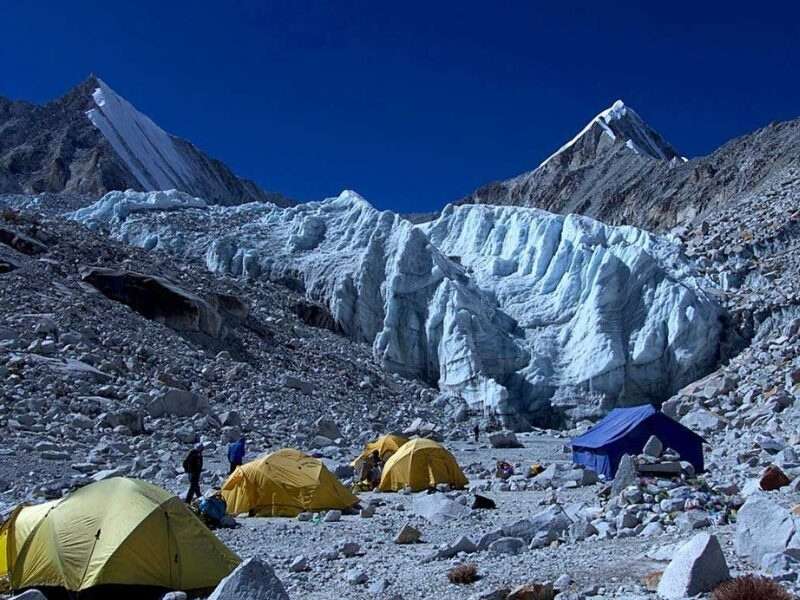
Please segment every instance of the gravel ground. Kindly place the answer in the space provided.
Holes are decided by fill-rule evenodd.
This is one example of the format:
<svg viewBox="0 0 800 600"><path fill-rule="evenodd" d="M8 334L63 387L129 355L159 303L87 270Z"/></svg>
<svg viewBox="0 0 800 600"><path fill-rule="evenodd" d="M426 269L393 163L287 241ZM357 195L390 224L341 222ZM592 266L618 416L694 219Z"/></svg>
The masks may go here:
<svg viewBox="0 0 800 600"><path fill-rule="evenodd" d="M376 498L383 502L371 520L349 515L334 523L317 523L275 518L241 518L237 530L218 530L218 536L243 557L257 556L271 563L293 598L390 598L399 593L404 599L452 598L459 599L533 581L552 581L564 574L574 578L577 591L616 594L629 598L648 594L641 585L642 576L663 569L667 563L646 559L645 554L650 548L670 545L691 535L587 541L525 552L516 556L497 556L485 551L448 560L425 562L425 558L440 544L453 542L464 534L477 543L481 535L500 526L540 512L550 500L553 491L489 492L497 504L497 511L474 511L465 518L442 525L432 524L410 512L413 495L395 494L361 494L363 501ZM525 448L501 450L465 442L455 442L449 446L462 466L477 462L492 464L500 458L513 462L570 462L563 451L564 439L541 435L521 435ZM449 584L446 574L452 565L471 561L478 566L481 579L470 587ZM559 490L555 494L562 505L573 503L596 504L599 485ZM395 545L392 540L405 523L411 523L422 532L422 543L413 545ZM361 546L360 556L330 560L322 555L345 542L355 542ZM346 573L353 568L363 570L369 577L367 584L353 585L347 582ZM724 544L731 563L736 564L729 545L731 526L714 529ZM298 555L307 558L310 570L293 574L288 567ZM378 593L370 587L385 580L386 590Z"/></svg>

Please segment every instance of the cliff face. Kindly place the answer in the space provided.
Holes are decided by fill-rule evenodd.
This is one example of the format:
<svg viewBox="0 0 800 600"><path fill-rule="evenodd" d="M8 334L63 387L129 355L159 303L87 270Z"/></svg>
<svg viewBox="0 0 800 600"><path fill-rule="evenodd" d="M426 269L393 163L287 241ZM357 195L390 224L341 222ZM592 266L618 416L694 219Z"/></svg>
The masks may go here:
<svg viewBox="0 0 800 600"><path fill-rule="evenodd" d="M16 193L69 192L99 196L113 190L143 190L176 189L202 197L213 203L231 205L254 201L268 201L286 205L291 202L279 194L265 191L251 181L240 179L223 163L206 155L189 142L168 134L98 78L92 76L60 98L42 106L0 98L0 193Z"/></svg>

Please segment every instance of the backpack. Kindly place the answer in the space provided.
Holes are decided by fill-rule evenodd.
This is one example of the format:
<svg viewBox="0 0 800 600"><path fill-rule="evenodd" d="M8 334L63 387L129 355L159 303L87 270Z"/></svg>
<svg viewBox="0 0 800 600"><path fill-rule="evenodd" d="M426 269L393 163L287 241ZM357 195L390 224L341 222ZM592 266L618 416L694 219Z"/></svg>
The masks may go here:
<svg viewBox="0 0 800 600"><path fill-rule="evenodd" d="M198 502L198 509L201 515L206 519L215 524L217 524L222 520L226 513L227 507L226 502L222 499L216 496L210 497L202 497Z"/></svg>

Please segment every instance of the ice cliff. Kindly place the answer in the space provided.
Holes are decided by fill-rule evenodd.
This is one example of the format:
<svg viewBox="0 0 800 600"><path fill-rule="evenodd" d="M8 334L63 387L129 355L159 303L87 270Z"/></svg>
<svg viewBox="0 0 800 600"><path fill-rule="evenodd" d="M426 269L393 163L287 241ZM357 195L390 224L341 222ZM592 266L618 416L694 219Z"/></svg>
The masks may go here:
<svg viewBox="0 0 800 600"><path fill-rule="evenodd" d="M508 425L519 429L553 420L552 398L562 407L589 391L605 398L606 405L663 399L715 366L720 330L717 305L703 291L676 245L631 227L610 227L584 217L555 215L535 209L468 205L447 207L436 221L416 226L389 211L381 212L349 190L332 199L285 208L259 202L235 207L206 206L203 201L177 192L113 193L72 216L88 225L108 228L114 237L132 244L205 261L211 271L244 278L265 278L285 284L326 305L345 335L372 344L375 357L389 371L425 380L461 397L474 409L498 413Z"/></svg>

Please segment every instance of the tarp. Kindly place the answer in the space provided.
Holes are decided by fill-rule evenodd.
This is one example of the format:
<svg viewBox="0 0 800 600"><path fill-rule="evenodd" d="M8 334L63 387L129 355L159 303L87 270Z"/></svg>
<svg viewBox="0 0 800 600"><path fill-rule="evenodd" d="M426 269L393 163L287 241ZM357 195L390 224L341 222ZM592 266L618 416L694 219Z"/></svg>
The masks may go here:
<svg viewBox="0 0 800 600"><path fill-rule="evenodd" d="M336 509L343 510L354 506L359 501L324 465L320 460L293 449L281 449L237 468L224 483L221 492L227 504L229 515L248 513L254 515L294 517L303 512Z"/></svg>
<svg viewBox="0 0 800 600"><path fill-rule="evenodd" d="M650 404L632 407L614 409L602 420L584 434L573 439L571 443L573 450L573 462L583 465L610 479L614 477L620 460L624 454L635 455L641 453L651 434L657 436L665 446L673 449L680 455L681 459L690 462L698 473L704 470L702 446L704 439L681 424L668 417Z"/></svg>
<svg viewBox="0 0 800 600"><path fill-rule="evenodd" d="M350 465L355 467L359 462L364 460L371 455L373 451L378 450L381 460L385 462L402 446L409 441L408 438L393 434L386 434L367 444L361 454Z"/></svg>
<svg viewBox="0 0 800 600"><path fill-rule="evenodd" d="M468 481L452 454L439 444L429 439L419 438L404 444L389 460L384 467L380 483L378 487L379 491L399 491L409 486L414 492L432 488L441 483L447 483L453 488L462 488L468 485Z"/></svg>
<svg viewBox="0 0 800 600"><path fill-rule="evenodd" d="M111 478L82 488L59 500L17 510L5 524L5 553L0 565L7 565L12 588L53 587L75 592L103 585L131 585L183 590L213 588L239 564L239 558L211 533L183 502L165 490L143 481L124 478Z"/></svg>

